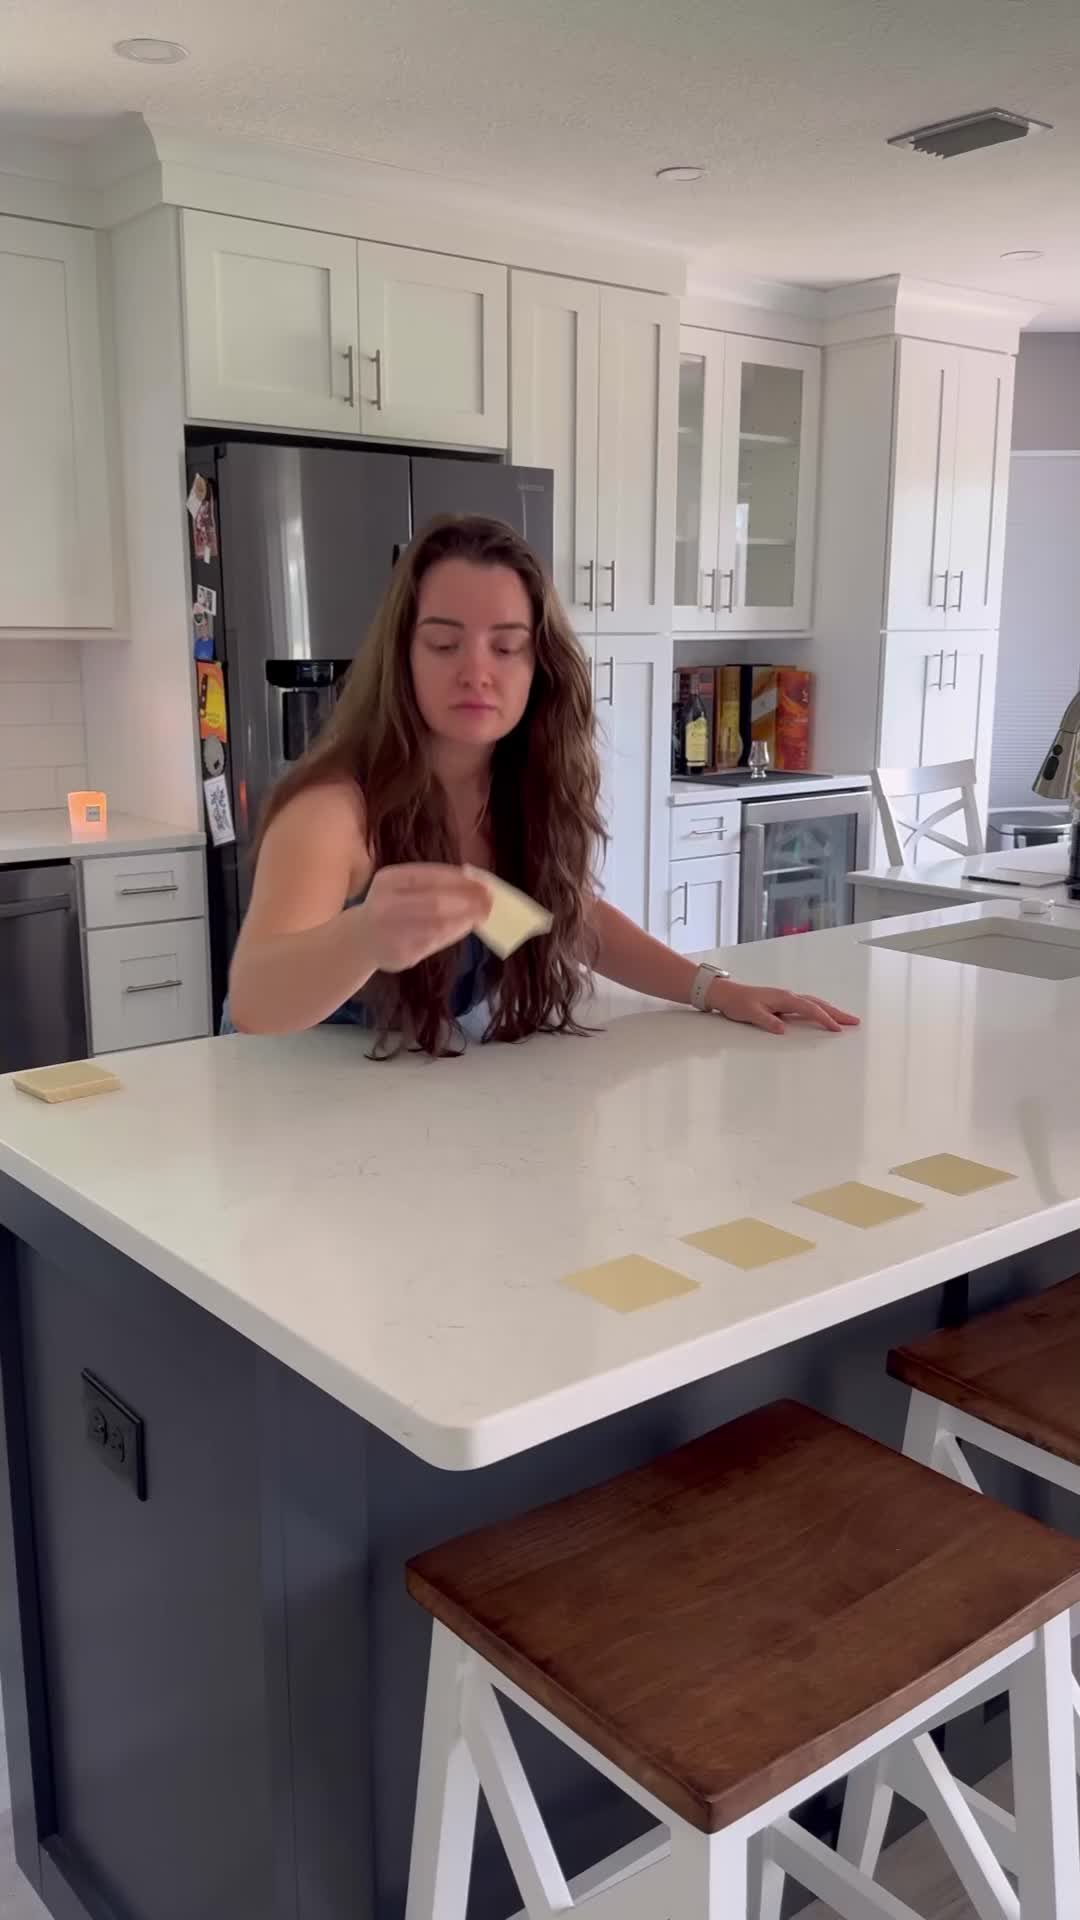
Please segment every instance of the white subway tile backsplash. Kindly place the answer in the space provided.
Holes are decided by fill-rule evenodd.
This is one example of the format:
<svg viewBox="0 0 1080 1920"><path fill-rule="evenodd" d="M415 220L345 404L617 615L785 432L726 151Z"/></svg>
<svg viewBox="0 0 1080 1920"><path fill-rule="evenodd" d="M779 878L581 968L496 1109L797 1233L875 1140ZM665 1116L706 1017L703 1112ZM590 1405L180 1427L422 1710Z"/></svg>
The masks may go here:
<svg viewBox="0 0 1080 1920"><path fill-rule="evenodd" d="M85 786L86 749L83 716L80 649L75 641L0 640L0 811L32 810L66 804L66 792Z"/></svg>
<svg viewBox="0 0 1080 1920"><path fill-rule="evenodd" d="M46 690L49 696L49 711L47 718L55 723L83 726L83 710L81 681L71 682L61 682L49 685ZM3 690L0 688L0 711L3 705Z"/></svg>
<svg viewBox="0 0 1080 1920"><path fill-rule="evenodd" d="M59 766L79 763L85 759L84 731L81 726L49 725L0 728L0 764L12 771L28 767L48 767L54 770Z"/></svg>
<svg viewBox="0 0 1080 1920"><path fill-rule="evenodd" d="M9 771L0 765L0 812L34 810L56 807L56 771L51 768L26 768Z"/></svg>
<svg viewBox="0 0 1080 1920"><path fill-rule="evenodd" d="M74 716L76 721L81 721L81 688L70 683L51 685L47 682L31 683L0 683L0 728L47 724L52 720L68 717L53 711L53 695L58 694L76 694L78 710Z"/></svg>
<svg viewBox="0 0 1080 1920"><path fill-rule="evenodd" d="M87 791L87 771L85 764L55 769L55 800L57 804L66 808L68 793Z"/></svg>
<svg viewBox="0 0 1080 1920"><path fill-rule="evenodd" d="M80 651L78 642L54 640L21 640L0 638L0 684L7 682L36 682L80 681Z"/></svg>

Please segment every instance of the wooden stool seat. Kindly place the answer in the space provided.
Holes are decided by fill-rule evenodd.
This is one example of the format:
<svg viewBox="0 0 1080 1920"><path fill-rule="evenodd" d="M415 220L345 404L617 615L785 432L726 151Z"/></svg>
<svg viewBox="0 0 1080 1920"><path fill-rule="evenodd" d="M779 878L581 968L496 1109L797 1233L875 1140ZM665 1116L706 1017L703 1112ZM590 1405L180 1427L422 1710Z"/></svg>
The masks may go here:
<svg viewBox="0 0 1080 1920"><path fill-rule="evenodd" d="M711 1835L804 1780L1080 1600L1080 1544L974 1494L865 1437L791 1402L757 1410L652 1463L598 1487L423 1554L408 1568L409 1591L459 1640L627 1776L701 1832Z"/></svg>
<svg viewBox="0 0 1080 1920"><path fill-rule="evenodd" d="M889 1373L929 1398L943 1402L1073 1464L1080 1465L1080 1276L1076 1276L1035 1296L986 1313L961 1326L947 1329L889 1353Z"/></svg>

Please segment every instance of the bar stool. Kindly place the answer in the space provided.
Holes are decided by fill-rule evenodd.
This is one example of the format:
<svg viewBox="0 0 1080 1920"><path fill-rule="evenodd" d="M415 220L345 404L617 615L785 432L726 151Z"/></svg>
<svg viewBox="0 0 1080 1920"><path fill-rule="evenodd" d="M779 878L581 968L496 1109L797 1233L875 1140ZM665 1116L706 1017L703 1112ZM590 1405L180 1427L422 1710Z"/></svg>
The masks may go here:
<svg viewBox="0 0 1080 1920"><path fill-rule="evenodd" d="M741 1920L752 1909L775 1920L787 1874L849 1920L917 1920L917 1915L788 1818L792 1808L886 1750L910 1776L981 1920L1073 1920L1080 1911L1080 1869L1070 1707L1069 1606L1080 1598L1080 1546L803 1407L784 1401L755 1411L648 1465L566 1500L439 1547L409 1564L408 1588L434 1621L406 1920L465 1920L479 1790L483 1790L530 1920L581 1912L591 1920ZM650 1833L568 1884L512 1741L499 1698L513 1701L655 1818ZM1017 1785L1016 1854L1021 1904L927 1731L986 1687L1010 1690Z"/></svg>
<svg viewBox="0 0 1080 1920"><path fill-rule="evenodd" d="M904 1453L977 1493L982 1489L961 1444L967 1443L1080 1497L1080 1279L1079 1275L1030 1298L991 1311L890 1352L887 1371L911 1388ZM844 1857L869 1874L875 1870L893 1797L889 1763L880 1759L848 1782L838 1844ZM1012 1821L976 1790L961 1789L1003 1865L1011 1865L1015 1838ZM1070 1675L1078 1763L1080 1759L1080 1687Z"/></svg>

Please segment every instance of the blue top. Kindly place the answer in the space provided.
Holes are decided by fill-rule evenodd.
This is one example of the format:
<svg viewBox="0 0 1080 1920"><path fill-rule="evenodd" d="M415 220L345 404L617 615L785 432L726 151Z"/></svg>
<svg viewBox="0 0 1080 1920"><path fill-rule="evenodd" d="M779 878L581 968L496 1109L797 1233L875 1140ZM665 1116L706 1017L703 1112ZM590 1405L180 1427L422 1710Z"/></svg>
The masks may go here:
<svg viewBox="0 0 1080 1920"><path fill-rule="evenodd" d="M488 953L476 933L472 932L461 946L459 966L451 987L449 1013L454 1020L460 1020L484 1002L488 987ZM374 1008L360 998L352 998L329 1014L320 1024L338 1024L372 1028L378 1024ZM232 1023L227 998L223 1008L219 1033L224 1036L238 1031ZM362 903L366 895L366 888L364 893L346 902L344 910Z"/></svg>

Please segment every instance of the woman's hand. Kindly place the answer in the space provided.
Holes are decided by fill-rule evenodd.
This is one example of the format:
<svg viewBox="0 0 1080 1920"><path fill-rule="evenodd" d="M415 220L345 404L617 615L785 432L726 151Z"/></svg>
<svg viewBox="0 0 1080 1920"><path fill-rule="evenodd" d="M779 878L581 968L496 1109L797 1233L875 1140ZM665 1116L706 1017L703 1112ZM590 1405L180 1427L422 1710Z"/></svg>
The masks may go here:
<svg viewBox="0 0 1080 1920"><path fill-rule="evenodd" d="M489 915L492 898L483 883L468 877L461 868L433 863L388 865L375 874L363 904L349 911L355 914L373 970L398 974L438 952L459 943Z"/></svg>
<svg viewBox="0 0 1080 1920"><path fill-rule="evenodd" d="M710 1008L732 1022L751 1025L773 1034L783 1034L787 1021L796 1021L817 1026L829 1032L837 1032L859 1024L858 1018L812 995L795 994L788 990L739 984L733 981L717 980L712 983L708 997Z"/></svg>

